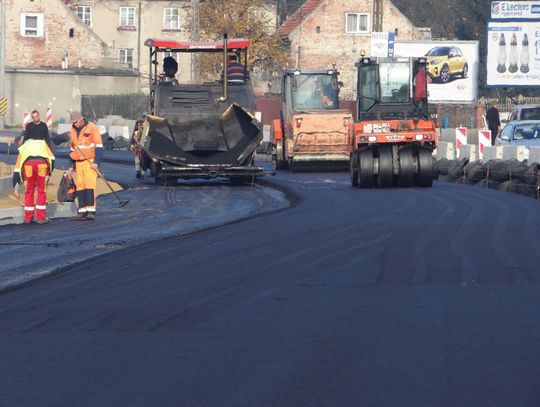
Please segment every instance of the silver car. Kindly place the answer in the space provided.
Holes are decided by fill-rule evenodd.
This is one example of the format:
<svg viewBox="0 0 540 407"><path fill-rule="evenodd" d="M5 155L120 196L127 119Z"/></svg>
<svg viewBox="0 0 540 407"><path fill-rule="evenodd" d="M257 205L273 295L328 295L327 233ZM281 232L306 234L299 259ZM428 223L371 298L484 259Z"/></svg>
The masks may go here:
<svg viewBox="0 0 540 407"><path fill-rule="evenodd" d="M521 121L514 121L507 124L498 136L495 145L520 145L528 147L535 146L540 146L540 120L523 120Z"/></svg>
<svg viewBox="0 0 540 407"><path fill-rule="evenodd" d="M540 105L516 105L513 109L509 115L507 122L517 121L524 120L540 120Z"/></svg>

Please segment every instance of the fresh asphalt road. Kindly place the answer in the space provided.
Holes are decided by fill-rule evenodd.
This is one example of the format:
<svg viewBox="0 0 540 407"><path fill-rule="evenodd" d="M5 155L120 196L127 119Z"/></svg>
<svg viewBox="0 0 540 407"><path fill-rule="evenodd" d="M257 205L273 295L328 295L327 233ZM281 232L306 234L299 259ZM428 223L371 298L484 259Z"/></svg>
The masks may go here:
<svg viewBox="0 0 540 407"><path fill-rule="evenodd" d="M361 190L350 188L346 174L280 173L272 180L299 196L292 208L181 237L170 238L104 255L47 278L0 295L0 406L19 406L536 406L540 405L540 274L539 267L540 203L518 195L460 185L437 183L430 189Z"/></svg>

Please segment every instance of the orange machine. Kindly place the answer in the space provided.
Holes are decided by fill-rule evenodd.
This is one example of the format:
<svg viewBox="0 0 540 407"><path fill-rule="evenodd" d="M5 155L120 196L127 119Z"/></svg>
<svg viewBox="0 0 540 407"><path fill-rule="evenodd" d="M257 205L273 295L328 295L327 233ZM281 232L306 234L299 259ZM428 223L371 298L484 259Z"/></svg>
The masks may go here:
<svg viewBox="0 0 540 407"><path fill-rule="evenodd" d="M418 186L427 187L432 185L433 172L432 167L432 154L437 141L435 124L428 118L426 62L425 58L394 58L372 59L363 57L357 64L358 70L357 108L358 120L354 125L354 135L351 139L349 167L350 179L353 186L365 187Z"/></svg>
<svg viewBox="0 0 540 407"><path fill-rule="evenodd" d="M338 167L347 168L350 150L352 123L352 114L347 110L339 108L339 93L340 85L337 79L338 71L333 68L326 70L288 70L284 71L282 82L282 107L279 119L274 120L271 133L274 150L274 159L276 168L293 170L304 169L326 169Z"/></svg>

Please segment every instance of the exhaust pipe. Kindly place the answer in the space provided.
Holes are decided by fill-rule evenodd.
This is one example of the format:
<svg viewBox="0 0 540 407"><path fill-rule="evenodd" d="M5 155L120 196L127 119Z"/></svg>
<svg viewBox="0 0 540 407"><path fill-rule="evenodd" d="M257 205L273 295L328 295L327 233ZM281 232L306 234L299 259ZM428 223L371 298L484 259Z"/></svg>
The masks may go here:
<svg viewBox="0 0 540 407"><path fill-rule="evenodd" d="M228 46L228 34L224 32L223 37L223 96L219 99L217 99L221 102L225 102L228 98L228 81L227 68Z"/></svg>

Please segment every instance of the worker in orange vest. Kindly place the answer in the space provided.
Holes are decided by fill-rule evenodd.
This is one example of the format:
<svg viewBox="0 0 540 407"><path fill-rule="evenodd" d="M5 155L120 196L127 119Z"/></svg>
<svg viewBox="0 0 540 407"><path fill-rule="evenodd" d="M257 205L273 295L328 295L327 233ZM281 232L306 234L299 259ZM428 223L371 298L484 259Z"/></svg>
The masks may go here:
<svg viewBox="0 0 540 407"><path fill-rule="evenodd" d="M24 223L29 224L32 222L35 214L36 218L36 223L43 224L50 222L46 215L46 193L45 189L47 180L54 168L54 162L55 158L50 148L44 140L29 139L19 147L19 153L14 170L13 177L14 196L18 200L20 196L16 186L23 182L25 186ZM37 202L34 206L34 195L37 187Z"/></svg>
<svg viewBox="0 0 540 407"><path fill-rule="evenodd" d="M77 220L94 220L96 211L96 189L98 173L97 170L102 160L103 152L103 144L100 132L96 125L86 120L80 112L72 112L70 117L72 125L69 137L71 166L68 172L69 176L76 172L76 185L78 205Z"/></svg>

